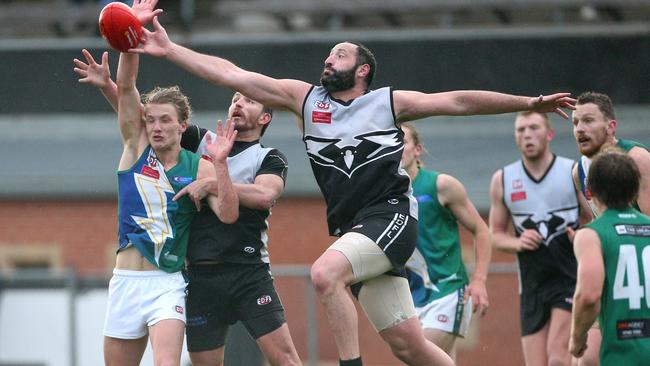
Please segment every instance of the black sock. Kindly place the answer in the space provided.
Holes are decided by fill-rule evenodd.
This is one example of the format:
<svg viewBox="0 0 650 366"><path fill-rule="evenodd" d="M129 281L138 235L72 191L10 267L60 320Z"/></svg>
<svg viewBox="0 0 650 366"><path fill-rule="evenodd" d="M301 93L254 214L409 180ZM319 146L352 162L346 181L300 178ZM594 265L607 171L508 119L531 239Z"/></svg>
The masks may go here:
<svg viewBox="0 0 650 366"><path fill-rule="evenodd" d="M342 366L361 366L363 365L361 357L359 356L358 358L347 360L339 360L339 365Z"/></svg>

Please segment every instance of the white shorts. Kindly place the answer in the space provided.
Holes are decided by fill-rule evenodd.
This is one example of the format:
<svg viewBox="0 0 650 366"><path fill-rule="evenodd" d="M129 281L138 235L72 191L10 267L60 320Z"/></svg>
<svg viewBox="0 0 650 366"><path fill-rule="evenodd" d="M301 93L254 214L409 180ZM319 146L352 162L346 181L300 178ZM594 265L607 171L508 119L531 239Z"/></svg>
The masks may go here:
<svg viewBox="0 0 650 366"><path fill-rule="evenodd" d="M169 273L160 270L152 271L135 271L114 269L109 285L108 303L104 327L104 335L110 337L121 339L138 339L148 334L148 327L155 325L159 321L167 319L177 319L186 322L185 308L185 298L186 282L181 272Z"/></svg>
<svg viewBox="0 0 650 366"><path fill-rule="evenodd" d="M416 307L416 313L421 323L423 328L427 328L441 330L461 337L465 337L469 328L472 316L472 298L468 298L467 304L463 304L463 300L464 288L449 294L439 299L433 301L421 307Z"/></svg>

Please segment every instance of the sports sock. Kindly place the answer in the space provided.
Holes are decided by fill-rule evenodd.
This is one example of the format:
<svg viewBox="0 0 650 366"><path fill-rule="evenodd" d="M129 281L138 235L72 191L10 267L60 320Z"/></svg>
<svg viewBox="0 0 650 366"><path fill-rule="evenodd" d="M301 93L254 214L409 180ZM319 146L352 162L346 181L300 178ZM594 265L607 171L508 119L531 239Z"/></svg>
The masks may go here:
<svg viewBox="0 0 650 366"><path fill-rule="evenodd" d="M358 357L358 358L347 360L340 360L339 363L340 366L363 366L361 357Z"/></svg>

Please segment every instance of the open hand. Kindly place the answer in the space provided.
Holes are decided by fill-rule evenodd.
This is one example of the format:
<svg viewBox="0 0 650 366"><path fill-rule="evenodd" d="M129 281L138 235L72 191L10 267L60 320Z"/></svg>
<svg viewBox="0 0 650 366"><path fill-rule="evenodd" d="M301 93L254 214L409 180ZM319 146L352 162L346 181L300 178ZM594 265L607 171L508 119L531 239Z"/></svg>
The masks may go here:
<svg viewBox="0 0 650 366"><path fill-rule="evenodd" d="M143 27L142 28L142 36L140 44L137 48L130 49L127 51L131 53L146 54L159 57L165 57L171 45L171 43L166 31L159 22L157 15L153 19L153 23L154 31L152 32Z"/></svg>
<svg viewBox="0 0 650 366"><path fill-rule="evenodd" d="M541 113L547 113L552 112L557 114L568 120L569 116L561 109L564 108L575 110L576 99L570 97L571 93L556 93L548 96L541 95L538 97L531 98L530 109L533 111Z"/></svg>
<svg viewBox="0 0 650 366"><path fill-rule="evenodd" d="M217 123L216 134L216 138L213 140L210 134L206 135L206 149L214 162L220 162L225 163L234 143L238 132L234 129L235 125L230 119L227 119L225 129L222 125L222 121L220 119Z"/></svg>
<svg viewBox="0 0 650 366"><path fill-rule="evenodd" d="M82 53L86 60L87 64L76 58L73 61L75 65L74 71L81 77L78 81L84 84L89 84L101 89L107 86L110 80L110 71L108 63L108 53L106 50L102 55L102 59L100 64L96 63L92 55L86 49L82 49Z"/></svg>
<svg viewBox="0 0 650 366"><path fill-rule="evenodd" d="M154 17L159 16L164 11L161 9L154 9L158 1L159 0L134 0L132 8L133 13L139 21L141 25L145 25L150 23Z"/></svg>

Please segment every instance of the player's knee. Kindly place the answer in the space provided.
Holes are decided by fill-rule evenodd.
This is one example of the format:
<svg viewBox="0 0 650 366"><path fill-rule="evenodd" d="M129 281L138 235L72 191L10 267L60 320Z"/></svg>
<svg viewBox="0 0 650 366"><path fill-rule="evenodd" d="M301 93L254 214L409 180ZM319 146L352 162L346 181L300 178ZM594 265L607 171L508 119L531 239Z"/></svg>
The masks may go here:
<svg viewBox="0 0 650 366"><path fill-rule="evenodd" d="M332 274L330 268L324 263L320 261L317 261L312 265L310 274L311 276L311 280L317 293L322 296L328 294L332 292L336 286L337 282L336 278Z"/></svg>

